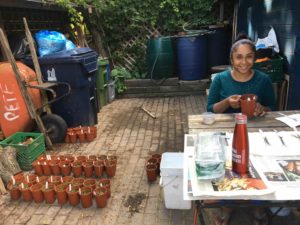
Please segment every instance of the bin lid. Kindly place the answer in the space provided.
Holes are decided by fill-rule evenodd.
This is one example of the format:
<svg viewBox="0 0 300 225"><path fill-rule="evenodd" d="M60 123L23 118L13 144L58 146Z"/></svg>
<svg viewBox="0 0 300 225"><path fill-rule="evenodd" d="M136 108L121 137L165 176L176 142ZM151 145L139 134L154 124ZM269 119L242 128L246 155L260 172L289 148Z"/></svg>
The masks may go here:
<svg viewBox="0 0 300 225"><path fill-rule="evenodd" d="M44 56L39 58L39 60L47 60L51 59L58 60L64 60L72 58L76 58L81 57L79 58L86 57L84 56L88 54L92 54L96 56L97 56L97 53L91 49L89 48L74 48L76 49L66 50L65 50L57 52L50 54Z"/></svg>
<svg viewBox="0 0 300 225"><path fill-rule="evenodd" d="M167 152L162 154L162 158L160 166L161 174L163 176L182 176L183 174L183 159L184 154L181 152Z"/></svg>

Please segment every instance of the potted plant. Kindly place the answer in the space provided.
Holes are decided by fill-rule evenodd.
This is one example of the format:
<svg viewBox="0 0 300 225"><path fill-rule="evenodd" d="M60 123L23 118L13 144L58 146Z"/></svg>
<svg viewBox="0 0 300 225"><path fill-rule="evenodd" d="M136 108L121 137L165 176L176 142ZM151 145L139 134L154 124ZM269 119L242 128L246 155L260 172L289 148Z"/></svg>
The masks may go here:
<svg viewBox="0 0 300 225"><path fill-rule="evenodd" d="M95 155L89 155L88 158L88 160L92 160L93 161L97 160L97 156Z"/></svg>
<svg viewBox="0 0 300 225"><path fill-rule="evenodd" d="M80 200L78 192L79 188L78 186L74 186L71 184L70 183L66 190L67 195L69 200L70 205L74 206L78 205Z"/></svg>
<svg viewBox="0 0 300 225"><path fill-rule="evenodd" d="M73 144L77 142L77 134L75 132L71 131L69 132L67 132L68 138L70 143L74 143Z"/></svg>
<svg viewBox="0 0 300 225"><path fill-rule="evenodd" d="M71 166L69 161L61 161L59 164L60 169L63 176L69 176L71 173Z"/></svg>
<svg viewBox="0 0 300 225"><path fill-rule="evenodd" d="M93 173L93 162L91 161L85 161L87 162L83 162L83 168L85 177L92 177Z"/></svg>
<svg viewBox="0 0 300 225"><path fill-rule="evenodd" d="M76 157L77 159L78 160L84 162L86 162L87 158L87 157L83 155L80 155Z"/></svg>
<svg viewBox="0 0 300 225"><path fill-rule="evenodd" d="M67 196L66 189L68 188L68 184L66 183L61 183L63 184L59 184L55 186L55 191L57 199L58 204L62 205L66 203L67 201Z"/></svg>
<svg viewBox="0 0 300 225"><path fill-rule="evenodd" d="M80 197L82 206L83 208L87 208L92 206L92 197L93 197L92 193L92 189L89 187L81 187L79 190Z"/></svg>
<svg viewBox="0 0 300 225"><path fill-rule="evenodd" d="M154 182L156 180L157 176L157 165L153 164L148 164L147 166L146 164L146 169L148 182Z"/></svg>
<svg viewBox="0 0 300 225"><path fill-rule="evenodd" d="M86 179L83 184L84 187L90 187L93 191L95 189L96 185L96 180L94 179Z"/></svg>
<svg viewBox="0 0 300 225"><path fill-rule="evenodd" d="M104 187L99 187L94 190L93 194L95 198L97 207L100 208L104 208L107 204L107 189Z"/></svg>
<svg viewBox="0 0 300 225"><path fill-rule="evenodd" d="M52 159L49 163L49 165L51 169L52 174L56 175L57 176L61 174L60 167L59 168L59 163L61 160L56 159Z"/></svg>
<svg viewBox="0 0 300 225"><path fill-rule="evenodd" d="M37 175L33 174L27 174L25 177L25 182L33 184L34 184L38 181L36 181Z"/></svg>
<svg viewBox="0 0 300 225"><path fill-rule="evenodd" d="M66 154L65 156L64 154L64 160L69 162L72 163L75 159L75 157L74 156L70 154Z"/></svg>
<svg viewBox="0 0 300 225"><path fill-rule="evenodd" d="M37 183L33 185L30 188L30 190L32 194L33 199L35 203L40 203L44 201L44 198L42 190L43 186L43 184L39 183Z"/></svg>
<svg viewBox="0 0 300 225"><path fill-rule="evenodd" d="M56 199L55 197L54 184L46 182L43 186L42 190L44 197L46 203L50 204L54 203Z"/></svg>
<svg viewBox="0 0 300 225"><path fill-rule="evenodd" d="M102 161L96 160L98 161L94 161L93 166L94 166L94 170L96 177L101 177L103 176L104 168L104 162Z"/></svg>
<svg viewBox="0 0 300 225"><path fill-rule="evenodd" d="M72 186L82 187L85 179L83 178L74 178L72 182Z"/></svg>
<svg viewBox="0 0 300 225"><path fill-rule="evenodd" d="M157 163L156 166L157 164L157 173L159 176L160 172L160 166L161 158L161 154L160 154L156 153L158 154L154 154L150 157L156 159Z"/></svg>
<svg viewBox="0 0 300 225"><path fill-rule="evenodd" d="M30 186L33 184L29 183L23 182L19 185L19 189L22 194L23 201L27 202L32 201L32 195L30 190Z"/></svg>
<svg viewBox="0 0 300 225"><path fill-rule="evenodd" d="M53 184L56 185L60 184L62 181L62 177L60 176L52 176L48 177L48 181L47 179L48 182Z"/></svg>
<svg viewBox="0 0 300 225"><path fill-rule="evenodd" d="M8 190L9 190L11 199L13 200L17 200L21 197L21 193L19 189L19 184L21 183L17 183L15 179L13 177L12 180L10 180L7 186Z"/></svg>
<svg viewBox="0 0 300 225"><path fill-rule="evenodd" d="M48 176L37 176L36 179L36 183L41 183L42 185L46 183L45 182L48 180Z"/></svg>
<svg viewBox="0 0 300 225"><path fill-rule="evenodd" d="M93 141L95 137L93 132L91 130L89 126L88 128L85 132L87 142L92 142Z"/></svg>
<svg viewBox="0 0 300 225"><path fill-rule="evenodd" d="M85 141L85 134L83 130L84 129L80 129L80 130L76 132L78 139L79 137L79 142L82 143L86 142Z"/></svg>
<svg viewBox="0 0 300 225"><path fill-rule="evenodd" d="M109 160L106 160L105 163L105 168L106 172L109 177L114 177L116 172L116 161L112 160L113 161Z"/></svg>
<svg viewBox="0 0 300 225"><path fill-rule="evenodd" d="M41 161L41 162L43 173L44 175L49 176L50 176L52 172L47 160L45 160Z"/></svg>
<svg viewBox="0 0 300 225"><path fill-rule="evenodd" d="M111 194L111 190L110 189L111 185L111 181L108 179L103 178L99 180L97 188L98 187L102 187L106 188L107 192L107 198L110 198Z"/></svg>
<svg viewBox="0 0 300 225"><path fill-rule="evenodd" d="M74 177L80 177L82 174L82 161L76 160L74 162L73 161L71 165L72 169L72 170Z"/></svg>
<svg viewBox="0 0 300 225"><path fill-rule="evenodd" d="M43 171L42 167L41 162L40 160L36 160L32 163L32 167L35 173L40 176L41 175L43 175Z"/></svg>
<svg viewBox="0 0 300 225"><path fill-rule="evenodd" d="M72 182L74 178L73 176L64 176L66 177L62 177L62 183L68 184L72 183Z"/></svg>

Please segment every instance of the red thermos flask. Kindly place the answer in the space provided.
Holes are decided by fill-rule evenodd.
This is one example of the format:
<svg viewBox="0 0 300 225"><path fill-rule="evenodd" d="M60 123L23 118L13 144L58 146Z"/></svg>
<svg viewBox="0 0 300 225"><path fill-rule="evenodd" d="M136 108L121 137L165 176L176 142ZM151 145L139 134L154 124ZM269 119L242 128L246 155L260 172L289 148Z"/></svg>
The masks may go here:
<svg viewBox="0 0 300 225"><path fill-rule="evenodd" d="M247 116L242 114L236 114L235 117L235 127L233 136L232 149L232 170L237 173L240 174L245 174L248 172L249 160L249 145L247 127Z"/></svg>

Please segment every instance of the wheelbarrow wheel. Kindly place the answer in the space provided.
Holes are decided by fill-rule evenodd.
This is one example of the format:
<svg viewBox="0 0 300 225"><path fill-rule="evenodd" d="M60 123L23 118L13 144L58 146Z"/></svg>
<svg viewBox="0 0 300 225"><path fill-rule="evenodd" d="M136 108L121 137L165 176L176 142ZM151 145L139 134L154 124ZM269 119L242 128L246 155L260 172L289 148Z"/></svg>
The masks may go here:
<svg viewBox="0 0 300 225"><path fill-rule="evenodd" d="M67 125L64 119L59 116L55 114L45 114L47 115L43 115L41 119L42 119L44 125L48 135L52 142L52 143L56 143L63 142L64 139L67 131Z"/></svg>

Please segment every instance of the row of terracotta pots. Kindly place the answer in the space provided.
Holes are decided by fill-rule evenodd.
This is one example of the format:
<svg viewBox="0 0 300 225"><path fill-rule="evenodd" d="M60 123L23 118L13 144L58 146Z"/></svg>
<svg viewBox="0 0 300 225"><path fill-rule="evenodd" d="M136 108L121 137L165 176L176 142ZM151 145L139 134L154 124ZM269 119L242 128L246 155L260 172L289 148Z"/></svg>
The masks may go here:
<svg viewBox="0 0 300 225"><path fill-rule="evenodd" d="M149 158L147 159L146 164L146 169L148 182L152 182L156 181L158 175L160 175L160 170L161 154L154 154Z"/></svg>
<svg viewBox="0 0 300 225"><path fill-rule="evenodd" d="M65 138L65 142L68 143L77 143L78 141L81 143L86 142L90 142L94 140L97 136L97 128L94 126L86 126L88 127L82 126L78 126L80 127L68 128L67 131Z"/></svg>
<svg viewBox="0 0 300 225"><path fill-rule="evenodd" d="M92 155L94 156L82 156L84 155L79 156L61 155L45 155L40 157L32 163L33 169L37 175L44 175L48 176L52 174L57 175L70 176L72 173L74 177L78 177L82 176L89 177L95 176L96 177L100 177L105 176L104 171L108 177L114 177L116 172L117 160L117 156L111 156L107 157L106 155L98 156Z"/></svg>
<svg viewBox="0 0 300 225"><path fill-rule="evenodd" d="M92 199L94 195L97 207L102 208L106 206L107 200L110 196L110 189L111 183L109 179L100 179L98 182L94 179L88 179L68 177L60 177L56 176L54 177L46 177L47 182L41 178L31 182L23 182L19 183L19 181L15 179L11 180L8 185L8 189L12 200L17 200L21 198L26 202L34 200L37 203L45 202L52 205L57 198L57 203L62 205L67 203L69 200L69 205L77 206L81 200L82 207L85 208L92 206Z"/></svg>

